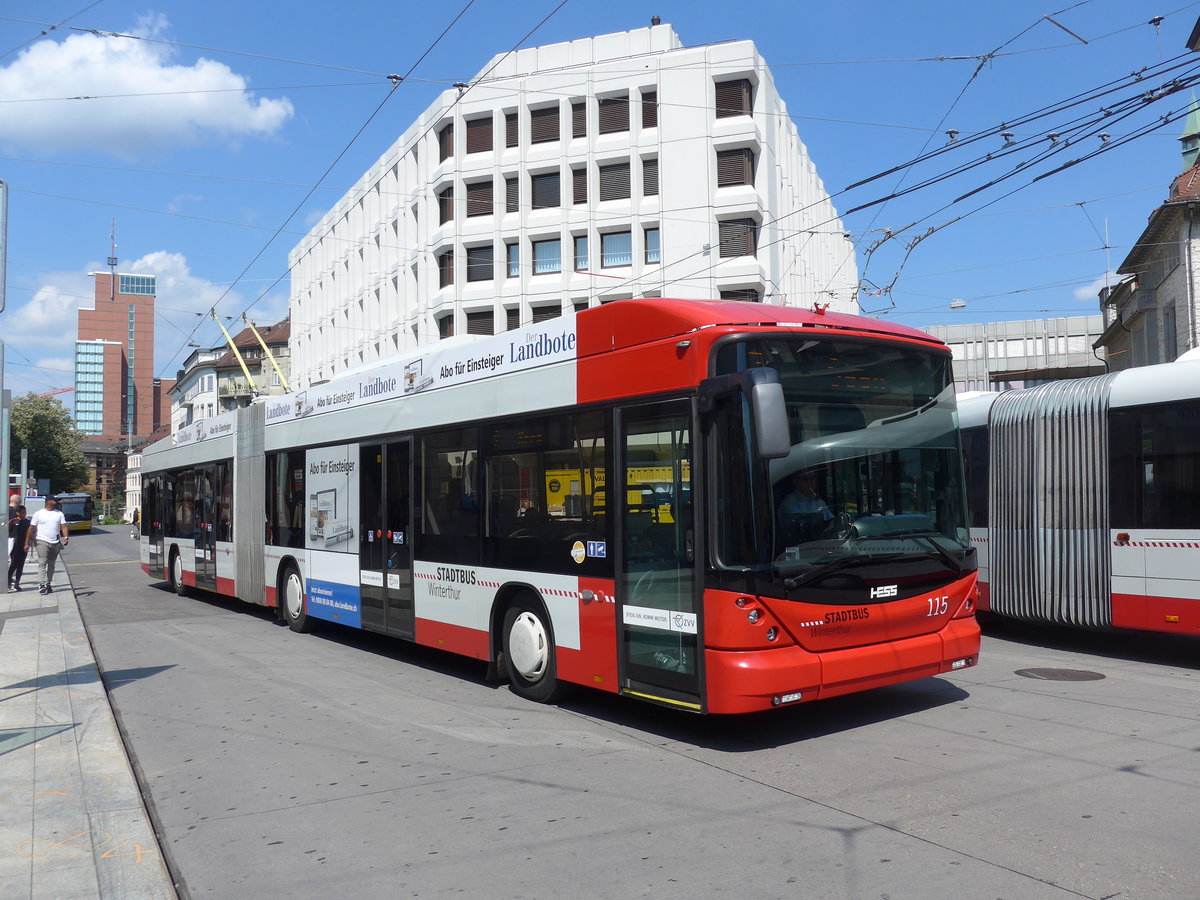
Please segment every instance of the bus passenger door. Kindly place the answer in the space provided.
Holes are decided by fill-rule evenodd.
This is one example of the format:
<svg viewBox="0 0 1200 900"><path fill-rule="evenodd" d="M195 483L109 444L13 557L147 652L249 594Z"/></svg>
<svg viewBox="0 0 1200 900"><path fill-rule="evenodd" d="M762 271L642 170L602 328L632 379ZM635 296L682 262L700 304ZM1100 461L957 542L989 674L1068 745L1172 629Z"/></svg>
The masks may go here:
<svg viewBox="0 0 1200 900"><path fill-rule="evenodd" d="M360 445L359 483L360 487L359 507L361 520L359 530L360 552L359 568L360 606L361 624L366 629L383 632L386 628L384 575L383 502L383 448L380 444Z"/></svg>
<svg viewBox="0 0 1200 900"><path fill-rule="evenodd" d="M396 443L364 445L360 450L360 509L361 517L360 554L360 573L361 621L364 628L410 639L414 636L414 612L411 569L410 496L411 443L405 440Z"/></svg>
<svg viewBox="0 0 1200 900"><path fill-rule="evenodd" d="M140 526L148 544L148 557L149 575L158 578L166 578L164 552L164 519L163 476L158 474L143 478L143 500L140 518Z"/></svg>
<svg viewBox="0 0 1200 900"><path fill-rule="evenodd" d="M610 488L608 502L621 517L618 535L621 556L618 593L622 683L623 691L697 710L701 708L701 669L694 554L691 405L684 400L620 410L621 475Z"/></svg>
<svg viewBox="0 0 1200 900"><path fill-rule="evenodd" d="M409 639L415 638L415 613L413 589L411 547L411 441L407 439L385 446L386 494L384 505L384 568L386 599L386 630L389 634Z"/></svg>
<svg viewBox="0 0 1200 900"><path fill-rule="evenodd" d="M217 494L214 483L216 472L216 466L205 466L196 468L193 510L195 533L194 555L196 579L196 587L205 590L216 591L215 519Z"/></svg>

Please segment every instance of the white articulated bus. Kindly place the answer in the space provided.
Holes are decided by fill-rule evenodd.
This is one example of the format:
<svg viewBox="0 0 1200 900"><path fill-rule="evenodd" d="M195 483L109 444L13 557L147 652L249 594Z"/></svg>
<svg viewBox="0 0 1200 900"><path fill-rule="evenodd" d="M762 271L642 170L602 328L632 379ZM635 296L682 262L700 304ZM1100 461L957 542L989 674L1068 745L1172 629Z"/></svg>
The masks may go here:
<svg viewBox="0 0 1200 900"><path fill-rule="evenodd" d="M979 552L981 609L1024 620L1099 629L1118 628L1200 635L1200 361L1180 361L1013 391L961 396L959 406L971 512L971 539Z"/></svg>

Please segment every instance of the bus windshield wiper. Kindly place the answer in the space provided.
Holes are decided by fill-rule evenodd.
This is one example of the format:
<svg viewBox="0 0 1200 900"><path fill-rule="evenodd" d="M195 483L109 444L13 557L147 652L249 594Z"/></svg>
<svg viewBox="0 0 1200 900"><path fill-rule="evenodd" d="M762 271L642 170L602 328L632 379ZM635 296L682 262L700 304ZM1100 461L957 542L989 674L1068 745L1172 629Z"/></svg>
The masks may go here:
<svg viewBox="0 0 1200 900"><path fill-rule="evenodd" d="M935 539L939 534L935 532L901 532L897 533L859 538L859 542L868 541L895 540L910 540L921 541L923 546L927 546L937 554L947 565L953 571L957 574L961 574L965 568L962 560L957 559L945 548L940 545Z"/></svg>
<svg viewBox="0 0 1200 900"><path fill-rule="evenodd" d="M836 570L869 563L886 561L906 556L903 552L871 555L856 555L840 556L834 559L818 565L801 574L783 579L783 585L786 590L790 591L818 580L825 575Z"/></svg>

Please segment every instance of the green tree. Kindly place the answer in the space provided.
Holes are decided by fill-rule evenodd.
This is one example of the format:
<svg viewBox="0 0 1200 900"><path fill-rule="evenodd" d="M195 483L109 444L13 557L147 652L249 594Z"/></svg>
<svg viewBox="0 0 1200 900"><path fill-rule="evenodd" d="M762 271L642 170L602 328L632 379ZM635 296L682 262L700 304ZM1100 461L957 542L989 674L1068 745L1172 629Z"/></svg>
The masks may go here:
<svg viewBox="0 0 1200 900"><path fill-rule="evenodd" d="M84 437L77 429L66 407L56 397L42 397L31 392L12 401L11 412L11 459L19 461L22 448L28 450L29 466L38 478L48 478L53 493L75 491L88 481L90 471L80 445Z"/></svg>

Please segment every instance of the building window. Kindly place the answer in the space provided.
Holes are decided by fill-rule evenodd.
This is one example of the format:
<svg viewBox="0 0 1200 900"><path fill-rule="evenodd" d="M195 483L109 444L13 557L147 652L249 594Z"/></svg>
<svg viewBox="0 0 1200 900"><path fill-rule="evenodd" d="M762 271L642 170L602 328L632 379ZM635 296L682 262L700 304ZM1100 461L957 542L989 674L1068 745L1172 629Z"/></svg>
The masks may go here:
<svg viewBox="0 0 1200 900"><path fill-rule="evenodd" d="M156 276L136 275L118 275L118 292L123 294L156 296Z"/></svg>
<svg viewBox="0 0 1200 900"><path fill-rule="evenodd" d="M603 134L626 132L630 130L630 120L629 99L627 95L621 97L603 98L598 101L598 133Z"/></svg>
<svg viewBox="0 0 1200 900"><path fill-rule="evenodd" d="M532 324L536 324L560 317L562 312L561 305L556 306L537 306L531 307Z"/></svg>
<svg viewBox="0 0 1200 900"><path fill-rule="evenodd" d="M756 256L757 244L757 223L752 219L738 219L719 222L719 255L723 258L745 256Z"/></svg>
<svg viewBox="0 0 1200 900"><path fill-rule="evenodd" d="M535 275L561 272L561 240L554 240L534 241L532 245L533 263L533 271Z"/></svg>
<svg viewBox="0 0 1200 900"><path fill-rule="evenodd" d="M118 281L116 288L120 294L141 294L147 296L155 296L155 275L117 275Z"/></svg>
<svg viewBox="0 0 1200 900"><path fill-rule="evenodd" d="M560 124L559 119L559 109L557 104L553 106L530 110L530 143L539 143L557 141L559 137Z"/></svg>
<svg viewBox="0 0 1200 900"><path fill-rule="evenodd" d="M573 203L577 205L587 203L587 171L586 167L572 169L572 183Z"/></svg>
<svg viewBox="0 0 1200 900"><path fill-rule="evenodd" d="M754 152L748 148L723 151L717 151L717 187L744 185L752 185L754 180Z"/></svg>
<svg viewBox="0 0 1200 900"><path fill-rule="evenodd" d="M482 311L466 312L466 333L470 335L494 335L494 313L491 309Z"/></svg>
<svg viewBox="0 0 1200 900"><path fill-rule="evenodd" d="M647 228L644 232L645 262L648 264L656 264L660 262L660 232L658 228Z"/></svg>
<svg viewBox="0 0 1200 900"><path fill-rule="evenodd" d="M512 278L520 276L519 247L519 243L506 243L507 277Z"/></svg>
<svg viewBox="0 0 1200 900"><path fill-rule="evenodd" d="M587 132L586 125L586 101L582 100L572 102L571 106L572 116L572 138L581 138L586 137Z"/></svg>
<svg viewBox="0 0 1200 900"><path fill-rule="evenodd" d="M444 224L453 220L454 216L454 190L452 185L444 188L436 193L439 211L439 224Z"/></svg>
<svg viewBox="0 0 1200 900"><path fill-rule="evenodd" d="M519 212L519 179L517 176L505 177L505 192L506 212Z"/></svg>
<svg viewBox="0 0 1200 900"><path fill-rule="evenodd" d="M719 295L720 299L745 302L759 302L761 298L760 292L755 289L730 289L728 290L720 290Z"/></svg>
<svg viewBox="0 0 1200 900"><path fill-rule="evenodd" d="M494 277L494 250L491 244L484 246L467 248L467 282L491 281Z"/></svg>
<svg viewBox="0 0 1200 900"><path fill-rule="evenodd" d="M444 288L454 283L454 269L453 252L449 249L436 256L439 275L439 288Z"/></svg>
<svg viewBox="0 0 1200 900"><path fill-rule="evenodd" d="M468 217L491 215L493 211L493 184L492 179L466 185L466 213Z"/></svg>
<svg viewBox="0 0 1200 900"><path fill-rule="evenodd" d="M658 127L658 116L657 91L642 91L641 95L642 103L642 128L645 129Z"/></svg>
<svg viewBox="0 0 1200 900"><path fill-rule="evenodd" d="M627 161L619 164L603 165L599 167L599 197L600 201L627 199L631 197L630 178L630 165Z"/></svg>
<svg viewBox="0 0 1200 900"><path fill-rule="evenodd" d="M454 324L452 315L447 315L437 319L437 323L439 339L445 339L454 336Z"/></svg>
<svg viewBox="0 0 1200 900"><path fill-rule="evenodd" d="M659 167L657 158L652 158L643 160L643 171L642 175L643 179L643 196L656 196L659 192Z"/></svg>
<svg viewBox="0 0 1200 900"><path fill-rule="evenodd" d="M716 83L715 88L715 118L733 117L752 114L752 89L751 82L746 78Z"/></svg>
<svg viewBox="0 0 1200 900"><path fill-rule="evenodd" d="M510 148L517 147L519 143L519 125L518 112L505 113L505 144L506 148Z"/></svg>
<svg viewBox="0 0 1200 900"><path fill-rule="evenodd" d="M602 267L622 267L632 265L632 247L631 232L626 231L601 235L601 261Z"/></svg>
<svg viewBox="0 0 1200 900"><path fill-rule="evenodd" d="M519 327L520 321L519 309L513 308L505 309L506 315L506 330L510 331Z"/></svg>
<svg viewBox="0 0 1200 900"><path fill-rule="evenodd" d="M489 116L472 120L466 122L466 154L492 151L493 146L493 139L492 135L493 125L493 117Z"/></svg>
<svg viewBox="0 0 1200 900"><path fill-rule="evenodd" d="M587 271L589 262L588 257L588 237L585 235L578 235L573 238L574 248L574 267L575 271Z"/></svg>
<svg viewBox="0 0 1200 900"><path fill-rule="evenodd" d="M532 209L556 208L561 206L561 196L560 175L559 171L537 175L531 175Z"/></svg>
<svg viewBox="0 0 1200 900"><path fill-rule="evenodd" d="M444 161L452 157L454 152L454 137L453 122L445 124L438 132L439 156L439 161Z"/></svg>

